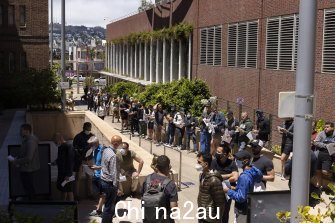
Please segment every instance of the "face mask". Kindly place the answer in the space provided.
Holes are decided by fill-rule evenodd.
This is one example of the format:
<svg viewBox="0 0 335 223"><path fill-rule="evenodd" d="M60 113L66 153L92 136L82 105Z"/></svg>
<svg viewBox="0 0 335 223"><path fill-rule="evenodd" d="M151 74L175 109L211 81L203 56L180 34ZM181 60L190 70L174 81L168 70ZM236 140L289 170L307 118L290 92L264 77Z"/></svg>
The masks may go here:
<svg viewBox="0 0 335 223"><path fill-rule="evenodd" d="M94 150L98 147L96 146L93 146L91 147L93 151Z"/></svg>
<svg viewBox="0 0 335 223"><path fill-rule="evenodd" d="M195 168L198 172L202 172L203 170L203 166L199 164L197 164L196 163Z"/></svg>
<svg viewBox="0 0 335 223"><path fill-rule="evenodd" d="M192 116L188 114L187 117L188 118L190 118Z"/></svg>
<svg viewBox="0 0 335 223"><path fill-rule="evenodd" d="M121 148L120 151L121 155L124 156L126 155L126 150L123 148Z"/></svg>
<svg viewBox="0 0 335 223"><path fill-rule="evenodd" d="M85 130L85 134L88 135L92 132L91 131Z"/></svg>

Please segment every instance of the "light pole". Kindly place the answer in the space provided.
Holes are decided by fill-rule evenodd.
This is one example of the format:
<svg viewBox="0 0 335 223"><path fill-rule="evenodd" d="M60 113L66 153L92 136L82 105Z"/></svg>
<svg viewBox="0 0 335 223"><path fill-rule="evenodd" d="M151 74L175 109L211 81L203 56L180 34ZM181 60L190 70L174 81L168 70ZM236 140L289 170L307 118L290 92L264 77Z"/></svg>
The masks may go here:
<svg viewBox="0 0 335 223"><path fill-rule="evenodd" d="M51 20L50 18L51 32L50 30L51 34L50 33L51 37L50 35L51 50L50 55L50 60L51 70L53 66L53 0L50 0L50 12Z"/></svg>
<svg viewBox="0 0 335 223"><path fill-rule="evenodd" d="M65 72L66 68L65 59L65 0L61 0L61 78L63 83L65 80ZM65 89L62 89L61 94L62 92L61 98L62 96L62 109L64 112L65 108L65 104L66 98Z"/></svg>
<svg viewBox="0 0 335 223"><path fill-rule="evenodd" d="M310 147L311 124L313 115L313 98L315 67L315 52L316 32L317 10L317 1L313 0L300 0L299 19L298 55L298 59L296 77L296 89L295 102L294 129L299 131L294 132L293 146L295 154L293 158L291 198L291 213L292 211L291 223L297 223L301 221L298 218L298 206L308 206L310 173L310 149L306 149Z"/></svg>

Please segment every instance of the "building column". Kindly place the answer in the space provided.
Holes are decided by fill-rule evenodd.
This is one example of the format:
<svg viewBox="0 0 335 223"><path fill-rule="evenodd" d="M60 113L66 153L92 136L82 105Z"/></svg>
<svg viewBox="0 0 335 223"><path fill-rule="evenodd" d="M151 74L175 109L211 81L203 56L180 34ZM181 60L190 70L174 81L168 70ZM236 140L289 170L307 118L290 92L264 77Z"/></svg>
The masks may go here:
<svg viewBox="0 0 335 223"><path fill-rule="evenodd" d="M178 68L178 79L180 80L185 74L185 48L183 44L182 39L179 39L179 59L178 63L179 67Z"/></svg>
<svg viewBox="0 0 335 223"><path fill-rule="evenodd" d="M106 43L105 48L105 59L104 57L105 61L105 66L103 66L107 69L109 69L109 59L108 61L109 57L109 46L108 45L110 44Z"/></svg>
<svg viewBox="0 0 335 223"><path fill-rule="evenodd" d="M133 58L133 45L131 45L130 50L130 75L133 79L134 75L133 68L134 63Z"/></svg>
<svg viewBox="0 0 335 223"><path fill-rule="evenodd" d="M146 81L150 81L150 48L148 51L148 41L145 41L144 48L144 80Z"/></svg>
<svg viewBox="0 0 335 223"><path fill-rule="evenodd" d="M143 76L143 71L142 73L143 65L143 59L142 55L143 51L142 46L143 45L141 41L139 44L139 66L138 70L139 68L138 75L138 79L144 79Z"/></svg>
<svg viewBox="0 0 335 223"><path fill-rule="evenodd" d="M122 44L120 44L119 49L119 62L118 67L119 65L119 70L118 74L121 75L122 75Z"/></svg>
<svg viewBox="0 0 335 223"><path fill-rule="evenodd" d="M126 64L125 59L125 51L126 47L124 43L122 45L122 53L121 55L122 57L120 61L121 61L120 65L122 69L122 75L124 75L126 71L125 62Z"/></svg>
<svg viewBox="0 0 335 223"><path fill-rule="evenodd" d="M117 44L116 47L116 56L115 54L116 60L116 65L115 63L116 68L116 72L118 75L119 71L119 65L118 67L119 61L119 44Z"/></svg>
<svg viewBox="0 0 335 223"><path fill-rule="evenodd" d="M156 83L162 82L162 66L163 68L162 64L163 60L162 55L162 45L160 40L158 39L157 38L156 45Z"/></svg>
<svg viewBox="0 0 335 223"><path fill-rule="evenodd" d="M130 61L129 54L129 46L127 42L126 47L126 52L125 54L126 58L125 56L126 66L126 75L129 76L129 59Z"/></svg>
<svg viewBox="0 0 335 223"><path fill-rule="evenodd" d="M138 80L138 46L137 41L134 46L134 78L137 78Z"/></svg>
<svg viewBox="0 0 335 223"><path fill-rule="evenodd" d="M189 35L188 42L188 79L191 80L191 71L192 63L191 65L192 61L192 35Z"/></svg>
<svg viewBox="0 0 335 223"><path fill-rule="evenodd" d="M168 67L167 62L167 48L166 50L167 46L166 40L164 37L163 42L163 67L162 82L165 83L166 83L168 78L167 77L168 73L167 68Z"/></svg>
<svg viewBox="0 0 335 223"><path fill-rule="evenodd" d="M153 76L154 76L153 67L154 62L153 61L153 54L154 56L153 51L153 40L151 37L150 44L150 54L149 59L150 57L150 63L149 61L150 65L150 70L149 72L150 76L149 81L152 83L154 79Z"/></svg>
<svg viewBox="0 0 335 223"><path fill-rule="evenodd" d="M176 66L177 62L176 63L177 59L176 52L177 54L177 48L175 46L175 40L173 39L171 39L171 44L170 61L170 81L177 80L178 78L177 74L178 75Z"/></svg>

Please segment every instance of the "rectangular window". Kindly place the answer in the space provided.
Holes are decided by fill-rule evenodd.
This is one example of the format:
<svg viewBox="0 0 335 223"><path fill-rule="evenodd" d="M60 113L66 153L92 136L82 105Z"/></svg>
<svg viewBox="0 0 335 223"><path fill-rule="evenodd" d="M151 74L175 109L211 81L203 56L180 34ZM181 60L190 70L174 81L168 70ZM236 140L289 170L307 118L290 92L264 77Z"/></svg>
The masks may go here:
<svg viewBox="0 0 335 223"><path fill-rule="evenodd" d="M221 65L222 51L222 26L214 26L212 27L204 28L200 30L200 64L207 65Z"/></svg>
<svg viewBox="0 0 335 223"><path fill-rule="evenodd" d="M333 73L335 72L335 11L334 9L332 10L325 10L324 15L324 22L323 53L322 72Z"/></svg>
<svg viewBox="0 0 335 223"><path fill-rule="evenodd" d="M0 26L4 25L3 24L3 7L4 6L0 5Z"/></svg>
<svg viewBox="0 0 335 223"><path fill-rule="evenodd" d="M8 8L8 25L10 26L14 26L15 24L15 10L14 5L9 5Z"/></svg>
<svg viewBox="0 0 335 223"><path fill-rule="evenodd" d="M292 70L292 71L296 69L297 57L298 30L298 24L299 20L298 15L294 14L294 15L276 17L274 18L269 18L267 21L266 47L266 68L269 69Z"/></svg>
<svg viewBox="0 0 335 223"><path fill-rule="evenodd" d="M26 69L27 67L26 54L25 52L21 52L20 57L20 70L22 71Z"/></svg>
<svg viewBox="0 0 335 223"><path fill-rule="evenodd" d="M10 73L13 73L15 70L15 54L12 52L11 51L8 55L8 66L9 64L8 68Z"/></svg>
<svg viewBox="0 0 335 223"><path fill-rule="evenodd" d="M4 52L0 52L0 73L4 72L5 70L5 56Z"/></svg>
<svg viewBox="0 0 335 223"><path fill-rule="evenodd" d="M227 57L228 59L227 63L229 67L255 68L257 67L257 60L258 38L258 21L252 21L248 22L230 24L228 27L228 53Z"/></svg>
<svg viewBox="0 0 335 223"><path fill-rule="evenodd" d="M25 27L26 25L26 6L22 5L21 5L19 9L21 10L19 10L20 12L20 25L21 27Z"/></svg>

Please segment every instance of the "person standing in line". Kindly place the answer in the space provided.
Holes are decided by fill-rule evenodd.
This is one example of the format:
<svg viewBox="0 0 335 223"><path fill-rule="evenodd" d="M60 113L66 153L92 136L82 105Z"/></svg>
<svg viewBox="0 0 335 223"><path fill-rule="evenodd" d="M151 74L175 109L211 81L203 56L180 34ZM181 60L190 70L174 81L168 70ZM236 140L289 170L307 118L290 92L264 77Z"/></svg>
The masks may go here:
<svg viewBox="0 0 335 223"><path fill-rule="evenodd" d="M99 193L99 199L98 204L96 210L94 210L88 215L92 216L101 217L102 215L102 209L103 205L105 202L105 196L102 190L101 181L101 165L102 155L104 148L104 146L100 144L98 139L96 136L92 136L88 141L88 142L93 147L91 147L93 151L94 165L90 166L91 169L94 170L93 180L92 181L94 190Z"/></svg>
<svg viewBox="0 0 335 223"><path fill-rule="evenodd" d="M36 173L40 168L40 161L39 157L38 144L39 140L34 136L32 134L32 128L30 124L22 124L20 130L20 134L22 138L22 143L19 156L16 158L10 161L12 163L20 169L20 176L23 188L24 188L26 196L27 196L28 200L33 200L35 196L36 191L34 185L34 178Z"/></svg>
<svg viewBox="0 0 335 223"><path fill-rule="evenodd" d="M223 190L222 177L219 172L211 170L212 156L208 153L199 153L197 156L197 163L195 167L200 173L199 177L200 181L199 192L197 200L198 206L206 209L206 213L203 219L198 220L199 223L207 223L209 222L220 223L222 219L221 218L224 211L225 203L225 194ZM208 214L211 213L211 215Z"/></svg>
<svg viewBox="0 0 335 223"><path fill-rule="evenodd" d="M55 141L58 146L58 153L57 158L53 163L57 164L58 171L57 182L57 189L62 192L62 198L63 200L72 201L74 200L73 189L73 182L71 181L67 183L63 186L62 183L67 180L73 175L74 159L74 152L72 144L69 143L65 141L63 136L59 133L56 133L55 140Z"/></svg>
<svg viewBox="0 0 335 223"><path fill-rule="evenodd" d="M105 196L105 203L104 208L102 214L102 219L101 223L109 223L113 222L113 217L115 213L115 208L116 204L117 196L120 191L118 191L119 180L120 174L120 164L118 159L116 155L116 150L121 148L122 139L119 135L114 135L111 140L111 146L105 148L102 155L101 166L101 187L103 192Z"/></svg>
<svg viewBox="0 0 335 223"><path fill-rule="evenodd" d="M155 140L156 146L160 146L162 143L162 130L163 126L164 118L165 115L161 104L158 104L154 107L156 107L155 114Z"/></svg>
<svg viewBox="0 0 335 223"><path fill-rule="evenodd" d="M317 187L322 188L325 186L323 180L323 176L331 176L331 167L333 163L333 159L328 148L330 147L328 146L334 147L335 143L335 136L334 123L332 122L326 122L324 128L324 130L319 133L316 137L314 144L319 152L318 151L317 172L317 176L316 174L317 182Z"/></svg>
<svg viewBox="0 0 335 223"><path fill-rule="evenodd" d="M247 213L248 207L247 196L249 192L253 192L254 184L261 182L263 176L261 171L257 168L251 165L251 154L246 150L242 150L233 155L234 157L242 163L242 167L243 171L240 175L237 182L237 186L232 188L226 187L224 188L224 192L233 200L235 201L235 223L247 223Z"/></svg>
<svg viewBox="0 0 335 223"><path fill-rule="evenodd" d="M92 124L89 122L85 122L83 125L83 131L82 131L75 136L73 142L73 146L75 154L75 160L74 171L76 176L75 177L75 197L78 201L80 199L79 196L80 186L79 181L80 183L80 177L82 174L83 168L83 164L89 166L93 165L93 159L92 155L86 156L87 152L90 148L91 146L88 142L88 141L93 135L91 132ZM86 175L87 185L88 190L86 195L90 198L94 198L92 196L92 177L87 174Z"/></svg>
<svg viewBox="0 0 335 223"><path fill-rule="evenodd" d="M183 140L185 128L185 113L184 108L180 108L179 112L176 113L173 119L173 124L175 127L175 133L177 137L178 141L176 142L177 148L177 149L181 150L185 148L185 147L183 144Z"/></svg>
<svg viewBox="0 0 335 223"><path fill-rule="evenodd" d="M284 125L283 127L278 126L278 130L279 132L282 136L282 141L281 146L282 152L281 150L282 173L281 172L282 177L284 176L284 172L285 164L289 157L291 152L293 152L293 141L294 123L294 119L293 118L289 118L285 120Z"/></svg>
<svg viewBox="0 0 335 223"><path fill-rule="evenodd" d="M174 123L174 118L176 114L176 112L175 105L171 105L171 109L170 113L166 114L166 119L168 123L168 125L166 135L165 145L170 147L173 146L174 143L174 139L175 135L176 127Z"/></svg>
<svg viewBox="0 0 335 223"><path fill-rule="evenodd" d="M251 161L251 165L255 166L257 168L262 172L263 176L262 180L260 183L256 183L254 186L254 192L265 191L266 191L266 186L267 182L274 182L275 178L275 174L274 167L272 160L261 154L262 149L264 145L264 144L261 140L255 139L251 140L248 146L248 147L252 149L252 152L253 156Z"/></svg>
<svg viewBox="0 0 335 223"><path fill-rule="evenodd" d="M225 132L228 138L228 135L231 141L229 142L230 146L235 152L235 147L237 143L237 135L238 135L236 131L235 131L239 124L238 120L234 117L234 115L232 111L228 111L227 116L227 120L226 118L224 126Z"/></svg>
<svg viewBox="0 0 335 223"><path fill-rule="evenodd" d="M170 169L171 171L170 159L164 155L156 157L156 161L153 167L155 172L149 175L148 175L144 181L142 188L142 206L144 209L144 216L143 223L161 222L166 223L174 223L175 221L170 218L171 210L178 207L178 190L176 185L174 181L169 179ZM163 194L163 199L161 200L158 199L155 193L149 193L153 191ZM160 209L156 215L156 208L166 208L166 218L164 215L163 211Z"/></svg>
<svg viewBox="0 0 335 223"><path fill-rule="evenodd" d="M256 110L256 117L257 115L256 125L257 129L253 130L253 133L257 134L257 136L256 138L260 140L266 145L269 140L270 133L271 131L269 119L266 117L265 116L263 111L261 110Z"/></svg>
<svg viewBox="0 0 335 223"><path fill-rule="evenodd" d="M210 121L212 118L213 113L212 113L210 104L207 104L204 109L202 116L202 119L200 123L200 151L203 153L210 153L211 134L210 131L209 124L210 126Z"/></svg>
<svg viewBox="0 0 335 223"><path fill-rule="evenodd" d="M196 126L198 126L198 122L197 118L192 116L190 112L187 112L187 114L185 118L186 136L186 149L190 152L198 153L198 148L196 139L196 135L195 130L196 130ZM190 143L191 139L193 143L193 152L190 148Z"/></svg>
<svg viewBox="0 0 335 223"><path fill-rule="evenodd" d="M104 105L103 106L103 102L99 102L98 104L96 114L97 112L97 116L103 120L104 120L104 119L106 115L106 109Z"/></svg>
<svg viewBox="0 0 335 223"><path fill-rule="evenodd" d="M235 128L238 133L238 137L239 151L244 150L246 147L249 141L248 134L253 128L253 124L249 117L247 112L242 112L241 117L241 121L239 126Z"/></svg>
<svg viewBox="0 0 335 223"><path fill-rule="evenodd" d="M228 144L224 143L217 147L215 157L212 161L211 165L211 169L219 172L221 175L226 185L235 187L239 176L238 169L231 154L231 149ZM230 208L232 200L228 198L224 199L225 203L225 206L224 211L222 215L222 222L227 223L229 222L229 216Z"/></svg>

